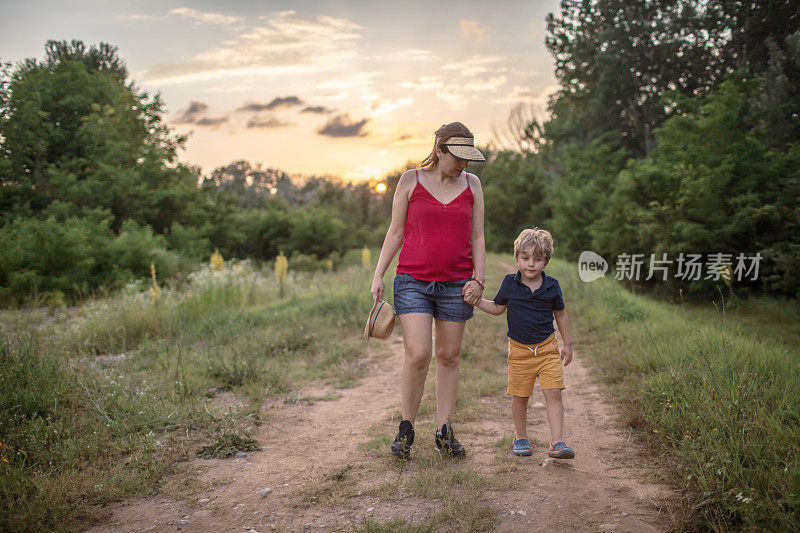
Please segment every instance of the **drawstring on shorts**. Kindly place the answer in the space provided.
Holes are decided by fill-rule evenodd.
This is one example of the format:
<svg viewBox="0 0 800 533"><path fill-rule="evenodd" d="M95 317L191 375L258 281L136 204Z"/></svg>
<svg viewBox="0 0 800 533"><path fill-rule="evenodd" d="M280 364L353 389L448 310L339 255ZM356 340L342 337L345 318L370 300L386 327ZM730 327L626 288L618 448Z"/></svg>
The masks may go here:
<svg viewBox="0 0 800 533"><path fill-rule="evenodd" d="M425 292L428 294L434 294L435 291L441 294L446 293L446 288L444 283L436 281L431 281L426 287Z"/></svg>

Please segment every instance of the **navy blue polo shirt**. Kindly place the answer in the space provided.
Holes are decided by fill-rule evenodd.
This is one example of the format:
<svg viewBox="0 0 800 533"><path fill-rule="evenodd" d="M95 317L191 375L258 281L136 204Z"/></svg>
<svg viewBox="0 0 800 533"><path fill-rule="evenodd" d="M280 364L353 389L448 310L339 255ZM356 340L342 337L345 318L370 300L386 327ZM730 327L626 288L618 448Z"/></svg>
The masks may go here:
<svg viewBox="0 0 800 533"><path fill-rule="evenodd" d="M522 344L536 344L545 340L555 331L553 325L553 310L563 310L565 306L558 281L542 272L542 285L534 292L520 280L522 274L518 273L506 275L493 301L497 304L507 306L508 337Z"/></svg>

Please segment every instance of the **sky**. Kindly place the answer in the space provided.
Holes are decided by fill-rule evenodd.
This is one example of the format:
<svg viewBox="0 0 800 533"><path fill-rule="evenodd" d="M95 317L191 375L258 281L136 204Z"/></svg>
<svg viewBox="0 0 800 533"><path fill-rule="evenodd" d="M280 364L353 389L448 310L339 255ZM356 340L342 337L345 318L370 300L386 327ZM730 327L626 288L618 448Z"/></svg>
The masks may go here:
<svg viewBox="0 0 800 533"><path fill-rule="evenodd" d="M500 1L447 0L390 2L345 0L295 1L254 1L48 0L0 1L0 60L14 62L31 57L42 58L46 40L83 40L87 45L106 42L116 46L138 88L161 95L166 106L165 121L179 133L190 134L180 160L200 167L205 174L228 163L241 159L296 175L338 176L350 180L375 179L412 161L421 161L431 150L434 131L443 124L460 120L472 130L479 145L508 146L507 119L516 104L543 117L548 96L557 90L552 58L544 46L546 14L558 10L558 0Z"/></svg>

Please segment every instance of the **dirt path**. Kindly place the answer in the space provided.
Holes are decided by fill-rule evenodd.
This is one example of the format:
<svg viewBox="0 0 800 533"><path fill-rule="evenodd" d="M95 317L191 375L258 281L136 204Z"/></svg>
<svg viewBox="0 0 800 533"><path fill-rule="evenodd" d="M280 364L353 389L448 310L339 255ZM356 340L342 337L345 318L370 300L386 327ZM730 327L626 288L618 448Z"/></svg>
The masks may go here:
<svg viewBox="0 0 800 533"><path fill-rule="evenodd" d="M353 465L367 465L348 474L360 482L375 485L391 483L397 469L388 458L371 456L361 444L374 438L376 430L392 438L398 421L391 420L399 405L399 372L403 357L402 341L396 332L389 340L390 356L370 354L368 374L355 389L335 390L326 387L300 390L298 397L339 395L338 399L288 405L280 401L266 407L271 420L254 435L263 446L263 450L221 460L194 460L197 490L186 489L192 495L178 500L160 497L123 502L111 508L109 521L88 531L94 532L169 531L253 531L350 530L362 527L367 519L384 522L394 518L425 524L441 508L441 501L426 498L384 499L369 491L348 493L346 504L301 504L303 499L318 486L324 494L326 480ZM531 444L537 444L533 457L516 459L509 452L505 470L498 462L498 452L489 444L513 432L508 400L482 399L485 415L480 423L466 424L458 436L469 452L465 464L487 477L502 475L510 477L501 489L487 488L480 497L498 511L496 531L660 531L659 504L669 496L667 488L645 482L647 462L584 365L579 351L566 372L568 387L564 394L566 436L578 456L570 462L546 460L545 447L550 438L542 407L534 405L529 414ZM544 401L537 388L531 403ZM423 435L419 445L431 445Z"/></svg>
<svg viewBox="0 0 800 533"><path fill-rule="evenodd" d="M538 387L533 396L534 408L529 410L529 434L535 451L531 458L518 458L523 465L513 474L522 480L515 489L496 495L497 506L506 511L496 531L551 531L555 529L578 531L627 531L636 532L659 531L659 506L669 495L666 487L645 482L647 459L632 440L632 434L621 426L614 408L604 398L581 359L581 354L576 352L574 360L566 369L567 388L564 392L566 441L576 450L576 459L569 461L558 461L546 458L546 449L550 436L543 403L544 399ZM493 421L481 423L482 437L490 441L513 432L509 403L505 401L496 418L487 416ZM494 454L486 452L473 458L487 469L493 468Z"/></svg>

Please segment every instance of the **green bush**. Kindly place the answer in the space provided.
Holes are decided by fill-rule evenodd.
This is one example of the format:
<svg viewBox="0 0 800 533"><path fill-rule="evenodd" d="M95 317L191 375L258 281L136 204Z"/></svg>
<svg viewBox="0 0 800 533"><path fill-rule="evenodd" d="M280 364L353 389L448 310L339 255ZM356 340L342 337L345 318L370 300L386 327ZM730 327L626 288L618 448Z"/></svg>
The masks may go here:
<svg viewBox="0 0 800 533"><path fill-rule="evenodd" d="M189 226L184 226L178 222L174 222L169 231L165 236L170 249L179 251L188 258L197 261L207 257L211 254L212 250L209 239L205 236L200 228Z"/></svg>
<svg viewBox="0 0 800 533"><path fill-rule="evenodd" d="M107 249L114 236L109 229L109 220L99 211L88 217L59 220L52 216L45 219L16 219L0 229L0 301L6 305L17 303L42 293L59 291L76 297L82 286L96 287L107 281Z"/></svg>
<svg viewBox="0 0 800 533"><path fill-rule="evenodd" d="M289 259L289 270L294 271L309 272L323 270L327 270L327 260L323 259L318 259L314 254L305 254L295 251Z"/></svg>

